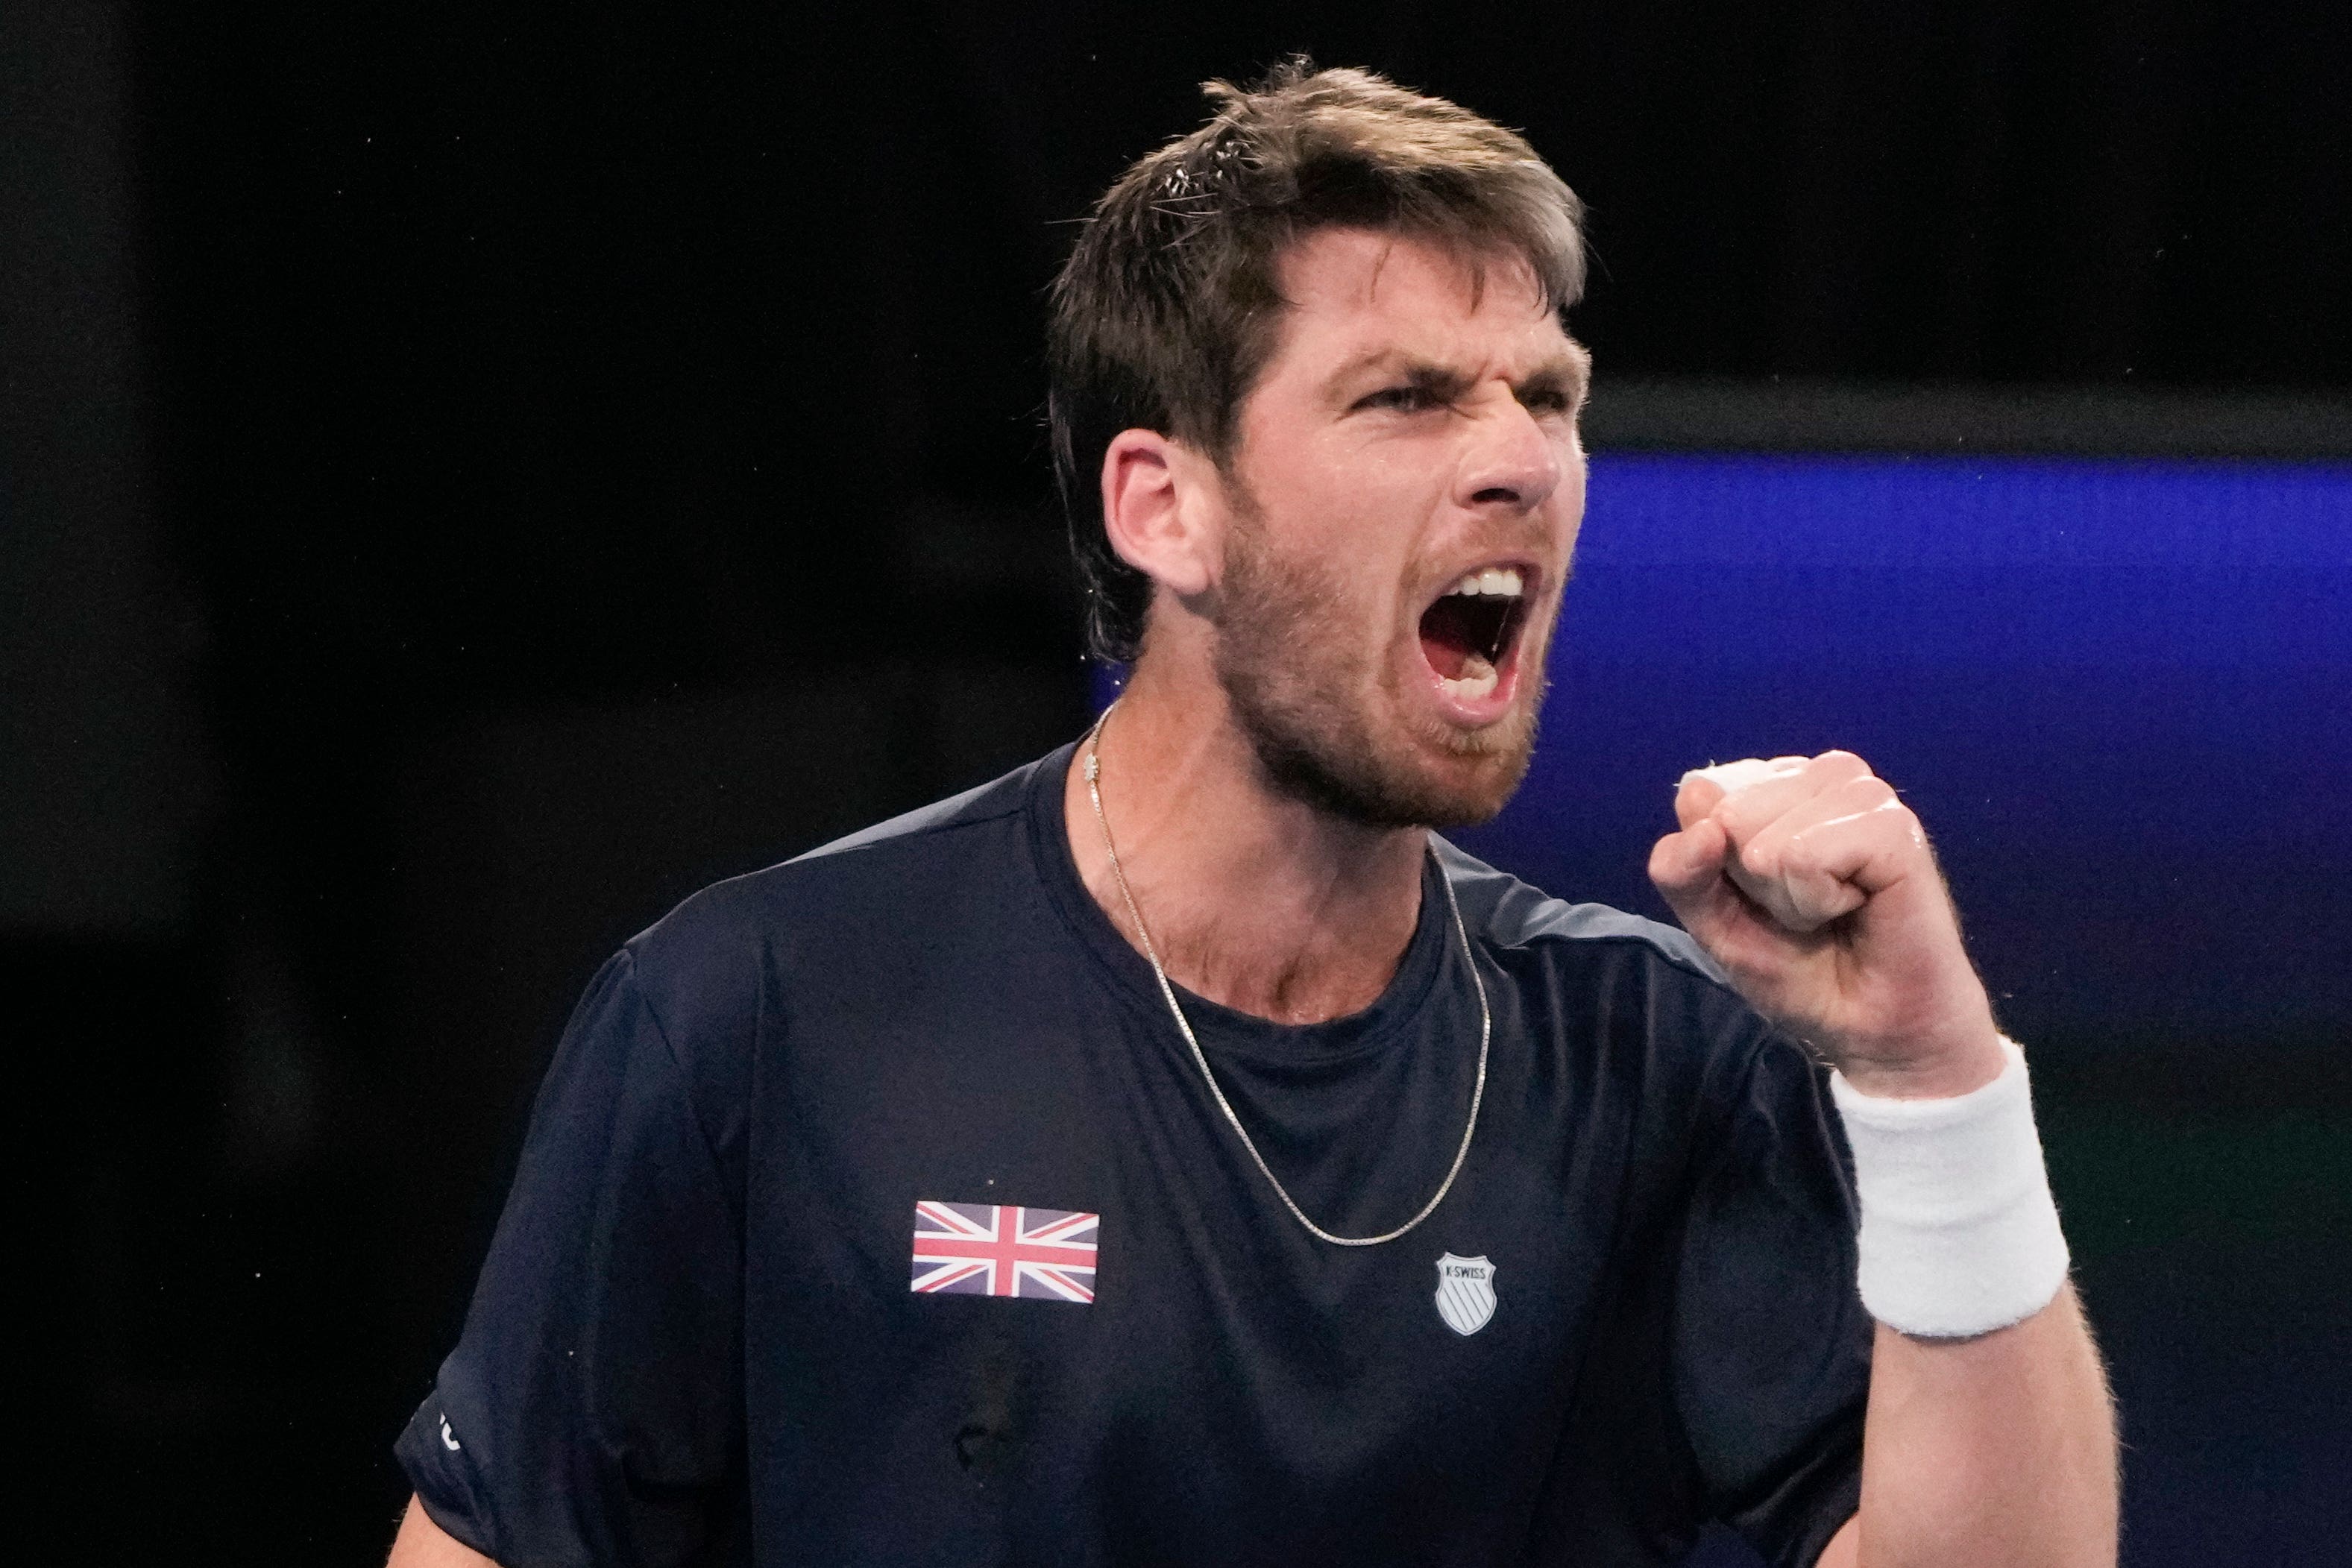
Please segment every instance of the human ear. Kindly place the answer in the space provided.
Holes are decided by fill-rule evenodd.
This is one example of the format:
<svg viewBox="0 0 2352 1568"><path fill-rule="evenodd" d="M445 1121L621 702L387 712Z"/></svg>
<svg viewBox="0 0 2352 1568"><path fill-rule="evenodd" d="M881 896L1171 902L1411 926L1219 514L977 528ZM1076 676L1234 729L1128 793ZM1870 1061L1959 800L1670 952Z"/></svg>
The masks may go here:
<svg viewBox="0 0 2352 1568"><path fill-rule="evenodd" d="M1209 496L1205 460L1161 434L1138 428L1121 432L1108 444L1101 476L1102 510L1108 541L1117 556L1181 598L1197 596L1213 584L1219 554L1213 507L1205 504Z"/></svg>

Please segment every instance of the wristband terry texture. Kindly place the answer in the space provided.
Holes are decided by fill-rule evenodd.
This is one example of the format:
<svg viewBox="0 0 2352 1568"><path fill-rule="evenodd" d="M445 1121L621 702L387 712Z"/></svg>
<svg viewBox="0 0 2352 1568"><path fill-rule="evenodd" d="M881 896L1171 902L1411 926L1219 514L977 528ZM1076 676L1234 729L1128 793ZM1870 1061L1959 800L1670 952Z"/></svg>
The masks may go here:
<svg viewBox="0 0 2352 1568"><path fill-rule="evenodd" d="M2001 1040L2008 1064L1994 1081L1957 1098L1906 1100L1864 1095L1835 1073L1831 1087L1853 1153L1862 1220L1858 1242L1860 1294L1874 1319L1906 1333L1924 1337L1961 1337L1989 1332L2028 1318L2053 1299L2066 1279L2069 1257L2050 1190L2033 1117L2023 1053L2013 1041Z"/></svg>

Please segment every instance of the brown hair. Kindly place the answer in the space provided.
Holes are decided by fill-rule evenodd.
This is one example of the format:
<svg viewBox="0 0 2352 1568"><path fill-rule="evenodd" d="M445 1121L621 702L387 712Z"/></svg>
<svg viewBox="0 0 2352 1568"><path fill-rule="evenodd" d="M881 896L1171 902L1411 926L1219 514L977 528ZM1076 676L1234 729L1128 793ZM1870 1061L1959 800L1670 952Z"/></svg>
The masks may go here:
<svg viewBox="0 0 2352 1568"><path fill-rule="evenodd" d="M1316 68L1302 56L1276 67L1258 87L1202 84L1216 110L1205 125L1136 162L1098 202L1053 288L1048 338L1049 420L1055 471L1087 604L1088 640L1098 657L1124 663L1139 653L1152 583L1110 549L1100 508L1099 473L1109 441L1123 429L1144 427L1194 446L1224 468L1234 453L1238 409L1271 356L1283 308L1277 268L1285 248L1318 228L1359 226L1430 239L1478 261L1500 250L1524 256L1550 309L1564 310L1580 295L1585 268L1579 200L1519 135L1444 100L1412 92L1369 70Z"/></svg>

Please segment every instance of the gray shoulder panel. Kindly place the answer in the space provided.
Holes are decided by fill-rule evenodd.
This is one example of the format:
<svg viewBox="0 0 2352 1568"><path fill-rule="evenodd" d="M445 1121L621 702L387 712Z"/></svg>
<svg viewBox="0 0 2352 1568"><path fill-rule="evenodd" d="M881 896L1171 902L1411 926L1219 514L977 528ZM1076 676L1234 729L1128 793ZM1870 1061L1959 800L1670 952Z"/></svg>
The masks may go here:
<svg viewBox="0 0 2352 1568"><path fill-rule="evenodd" d="M1454 884L1465 918L1489 942L1504 947L1523 947L1545 941L1629 941L1645 945L1668 962L1727 988L1729 979L1693 937L1681 929L1596 903L1570 904L1551 896L1439 839L1435 841L1443 868Z"/></svg>
<svg viewBox="0 0 2352 1568"><path fill-rule="evenodd" d="M1022 810L1034 763L985 784L868 827L778 863L717 882L690 895L654 925L632 938L630 946L643 947L667 937L688 943L707 941L739 927L756 928L764 925L788 890L804 895L814 876L821 886L820 863L853 852L907 844L933 835L1003 820Z"/></svg>
<svg viewBox="0 0 2352 1568"><path fill-rule="evenodd" d="M916 837L937 831L994 820L1022 809L1030 775L1037 764L1032 764L1006 776L873 825L806 852L783 863L795 864L874 846L894 840Z"/></svg>

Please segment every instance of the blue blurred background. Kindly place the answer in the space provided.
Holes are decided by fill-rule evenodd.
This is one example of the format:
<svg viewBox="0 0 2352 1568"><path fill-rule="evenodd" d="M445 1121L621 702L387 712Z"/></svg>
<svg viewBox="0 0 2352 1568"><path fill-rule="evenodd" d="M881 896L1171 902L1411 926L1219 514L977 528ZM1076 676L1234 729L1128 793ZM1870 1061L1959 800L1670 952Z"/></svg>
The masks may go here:
<svg viewBox="0 0 2352 1568"><path fill-rule="evenodd" d="M2352 963L2352 464L1604 453L1593 460L1588 517L1552 657L1545 728L1527 785L1496 822L1456 836L1471 850L1553 892L1668 917L1642 869L1684 768L1744 756L1853 749L1900 789L1930 829L2005 1025L2032 1049L2048 1151L2087 1302L2112 1360L2128 1444L2127 1562L2341 1563L2352 1521L2352 1118L2344 1090ZM1719 1541L1707 1561L1744 1561Z"/></svg>
<svg viewBox="0 0 2352 1568"><path fill-rule="evenodd" d="M1527 786L1501 819L1465 841L1547 888L1652 908L1640 856L1683 769L1713 761L1846 747L1896 784L1929 827L1961 900L1975 949L2019 1034L2236 1041L2243 1052L2352 1017L2352 817L2342 790L2352 768L2352 465L1602 453L1592 464L1590 508L1555 649L1543 740Z"/></svg>

